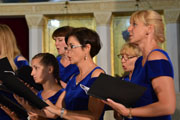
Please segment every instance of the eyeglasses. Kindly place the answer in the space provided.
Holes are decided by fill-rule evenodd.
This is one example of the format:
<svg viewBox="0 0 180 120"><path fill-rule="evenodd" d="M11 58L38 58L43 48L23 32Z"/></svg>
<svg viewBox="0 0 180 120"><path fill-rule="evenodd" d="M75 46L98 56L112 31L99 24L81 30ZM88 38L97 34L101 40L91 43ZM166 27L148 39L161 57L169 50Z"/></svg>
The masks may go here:
<svg viewBox="0 0 180 120"><path fill-rule="evenodd" d="M117 57L122 60L123 59L126 61L135 57L138 57L136 56L130 56L118 54Z"/></svg>
<svg viewBox="0 0 180 120"><path fill-rule="evenodd" d="M63 49L67 50L70 50L78 47L82 47L82 45L73 45L71 44L69 45Z"/></svg>

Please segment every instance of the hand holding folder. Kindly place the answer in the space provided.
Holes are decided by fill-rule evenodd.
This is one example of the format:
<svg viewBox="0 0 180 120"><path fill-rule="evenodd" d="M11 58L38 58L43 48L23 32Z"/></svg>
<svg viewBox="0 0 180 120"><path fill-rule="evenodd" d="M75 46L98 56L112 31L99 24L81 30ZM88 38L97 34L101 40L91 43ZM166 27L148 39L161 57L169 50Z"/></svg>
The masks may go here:
<svg viewBox="0 0 180 120"><path fill-rule="evenodd" d="M15 112L16 115L21 119L27 118L28 115L27 114L26 110L19 104L14 101L13 101L4 95L0 94L0 99L1 97L0 101L0 105L1 103L4 107L5 106L13 112Z"/></svg>
<svg viewBox="0 0 180 120"><path fill-rule="evenodd" d="M86 88L86 86L81 85L81 87L85 88L84 90L86 89L87 94L104 100L108 100L106 99L109 98L113 100L126 106L127 107L129 107L136 103L137 100L142 96L146 89L145 87L137 85L138 84L133 84L133 83L122 80L117 77L113 77L109 75L101 73L100 75L95 81L90 88L91 89Z"/></svg>

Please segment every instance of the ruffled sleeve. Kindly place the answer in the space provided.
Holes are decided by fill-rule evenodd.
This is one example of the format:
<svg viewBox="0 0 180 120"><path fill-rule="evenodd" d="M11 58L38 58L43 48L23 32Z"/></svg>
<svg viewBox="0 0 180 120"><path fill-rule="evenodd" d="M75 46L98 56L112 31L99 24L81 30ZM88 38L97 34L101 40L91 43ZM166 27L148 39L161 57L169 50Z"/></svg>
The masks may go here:
<svg viewBox="0 0 180 120"><path fill-rule="evenodd" d="M173 68L170 62L166 60L155 60L151 61L148 61L147 64L147 69L148 67L147 71L148 79L149 77L151 81L152 79L160 76L168 76L173 78L174 77Z"/></svg>

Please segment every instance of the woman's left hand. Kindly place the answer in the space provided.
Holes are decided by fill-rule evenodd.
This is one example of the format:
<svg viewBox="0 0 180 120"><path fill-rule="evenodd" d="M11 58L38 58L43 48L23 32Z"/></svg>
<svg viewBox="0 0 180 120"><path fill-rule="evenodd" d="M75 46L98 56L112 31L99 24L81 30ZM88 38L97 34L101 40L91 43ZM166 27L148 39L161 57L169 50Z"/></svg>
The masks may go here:
<svg viewBox="0 0 180 120"><path fill-rule="evenodd" d="M10 116L12 120L19 120L20 119L15 112L12 111L7 107L1 104L0 103L0 108L3 110Z"/></svg>
<svg viewBox="0 0 180 120"><path fill-rule="evenodd" d="M36 109L30 105L27 100L26 100L22 97L19 96L15 94L13 94L14 98L16 99L18 103L22 105L28 112L32 112L34 110L32 109Z"/></svg>
<svg viewBox="0 0 180 120"><path fill-rule="evenodd" d="M107 101L105 101L103 100L104 103L110 106L116 111L123 116L128 116L129 114L129 109L127 108L123 105L112 100L108 98Z"/></svg>

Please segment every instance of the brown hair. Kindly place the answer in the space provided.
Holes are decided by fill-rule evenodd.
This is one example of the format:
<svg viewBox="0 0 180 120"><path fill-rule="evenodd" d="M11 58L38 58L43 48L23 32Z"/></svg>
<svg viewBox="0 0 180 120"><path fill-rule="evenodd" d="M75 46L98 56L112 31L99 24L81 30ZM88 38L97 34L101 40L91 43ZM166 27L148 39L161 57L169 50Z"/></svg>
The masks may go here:
<svg viewBox="0 0 180 120"><path fill-rule="evenodd" d="M72 31L73 27L68 26L65 26L61 27L57 29L53 32L52 37L54 40L54 37L65 37L68 33Z"/></svg>
<svg viewBox="0 0 180 120"><path fill-rule="evenodd" d="M39 60L40 58L40 62L44 67L51 66L53 67L53 75L56 80L57 78L58 83L60 84L59 70L59 66L58 62L56 58L53 54L47 53L39 53L35 55L32 59L33 60L38 58Z"/></svg>

